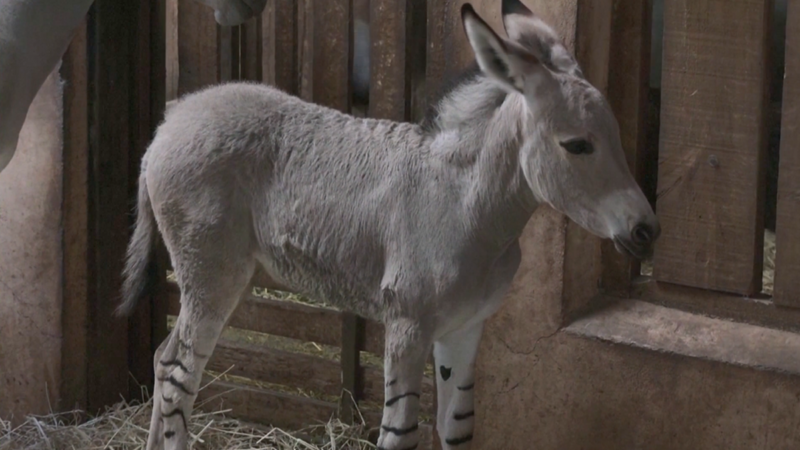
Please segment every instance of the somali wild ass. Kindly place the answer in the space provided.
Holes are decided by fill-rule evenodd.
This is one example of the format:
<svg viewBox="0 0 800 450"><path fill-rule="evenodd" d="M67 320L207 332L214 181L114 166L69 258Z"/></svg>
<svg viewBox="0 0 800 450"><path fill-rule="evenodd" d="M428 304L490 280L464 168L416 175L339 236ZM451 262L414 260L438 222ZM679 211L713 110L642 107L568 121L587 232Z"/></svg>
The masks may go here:
<svg viewBox="0 0 800 450"><path fill-rule="evenodd" d="M502 0L503 23L509 39L500 38L467 3L462 9L463 25L478 64L437 101L422 125L358 118L303 101L264 84L232 83L208 88L180 99L170 110L143 159L140 174L136 226L129 246L121 314L129 313L144 290L150 257L160 230L170 255L181 293L181 309L174 329L155 354L156 383L148 449L187 449L186 419L190 416L204 369L220 334L260 264L278 287L312 296L385 324L385 403L378 448L395 450L414 449L418 443L419 397L426 358L432 348L437 369L438 409L437 425L444 449L469 449L473 431L473 367L484 321L498 309L520 262L519 236L537 206L547 203L599 237L612 239L618 250L640 258L648 253L661 230L657 219L627 166L615 117L602 94L588 83L557 35L518 0Z"/></svg>

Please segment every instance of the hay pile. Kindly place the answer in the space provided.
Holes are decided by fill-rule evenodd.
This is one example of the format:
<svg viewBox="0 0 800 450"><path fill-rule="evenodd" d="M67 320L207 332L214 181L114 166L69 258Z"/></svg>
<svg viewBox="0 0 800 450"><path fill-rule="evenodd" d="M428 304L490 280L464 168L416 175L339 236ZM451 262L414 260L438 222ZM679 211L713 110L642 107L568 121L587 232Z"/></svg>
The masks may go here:
<svg viewBox="0 0 800 450"><path fill-rule="evenodd" d="M101 415L87 420L85 414L78 411L42 416L29 416L25 422L14 428L6 421L0 420L0 450L145 450L152 404L149 400L142 403L119 403ZM228 410L207 413L196 410L190 421L191 449L199 450L363 450L376 448L366 440L367 430L363 424L350 426L334 418L327 423L292 432L246 423L227 417Z"/></svg>

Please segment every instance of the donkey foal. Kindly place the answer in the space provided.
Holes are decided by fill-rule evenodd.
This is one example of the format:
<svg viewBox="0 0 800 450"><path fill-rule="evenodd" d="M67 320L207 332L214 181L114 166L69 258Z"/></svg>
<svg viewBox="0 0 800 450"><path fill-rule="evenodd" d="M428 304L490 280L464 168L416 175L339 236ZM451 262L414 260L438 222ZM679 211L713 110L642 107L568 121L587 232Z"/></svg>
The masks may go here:
<svg viewBox="0 0 800 450"><path fill-rule="evenodd" d="M469 449L473 434L474 363L485 320L497 310L520 263L519 236L538 204L549 204L598 236L613 239L619 251L640 257L648 253L659 233L659 221L627 168L615 119L604 97L582 77L579 67L552 30L517 0L504 0L501 8L508 39L501 38L466 4L462 10L463 25L478 63L441 96L421 125L357 118L301 100L268 86L242 83L223 84L185 97L172 106L143 159L140 176L136 227L129 246L121 314L130 312L144 288L149 258L159 229L170 255L181 292L181 309L175 329L157 351L155 400L147 449L187 449L187 424L203 372L223 327L249 286L257 263L263 266L276 287L313 296L386 324L385 403L378 445L381 449L410 450L418 445L418 409L425 358L433 350L437 369L438 427L444 449Z"/></svg>

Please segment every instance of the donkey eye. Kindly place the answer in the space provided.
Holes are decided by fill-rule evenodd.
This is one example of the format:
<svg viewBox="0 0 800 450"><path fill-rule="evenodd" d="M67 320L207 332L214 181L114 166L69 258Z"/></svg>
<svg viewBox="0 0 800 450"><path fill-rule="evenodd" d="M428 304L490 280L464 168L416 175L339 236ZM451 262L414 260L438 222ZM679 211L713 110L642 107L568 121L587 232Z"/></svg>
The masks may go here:
<svg viewBox="0 0 800 450"><path fill-rule="evenodd" d="M583 139L579 139L566 142L561 142L560 145L568 152L575 155L587 154L591 154L593 152L593 148L592 144L587 141Z"/></svg>

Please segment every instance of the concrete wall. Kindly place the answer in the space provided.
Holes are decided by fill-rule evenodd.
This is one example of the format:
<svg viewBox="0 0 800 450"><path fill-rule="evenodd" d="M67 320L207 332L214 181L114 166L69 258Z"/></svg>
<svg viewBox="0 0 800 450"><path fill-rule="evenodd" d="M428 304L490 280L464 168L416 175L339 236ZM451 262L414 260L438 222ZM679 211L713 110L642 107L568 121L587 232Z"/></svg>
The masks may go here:
<svg viewBox="0 0 800 450"><path fill-rule="evenodd" d="M577 258L572 262L587 266L576 270L564 266L574 231L562 216L547 208L539 208L522 236L523 261L505 305L487 324L479 353L476 380L476 432L473 447L485 450L712 450L787 450L800 448L800 366L784 362L798 359L800 335L742 325L742 330L729 322L694 315L692 328L683 328L679 314L667 308L652 309L653 326L644 326L640 320L627 328L612 319L592 328L595 333L571 333L564 323L575 296L576 285L571 277L591 269L593 263ZM569 46L573 46L577 0L525 0L526 4L557 28ZM498 2L478 2L493 26L500 31L498 17L492 10ZM773 367L755 361L764 353L772 353ZM721 330L736 338L732 342L722 338ZM602 334L615 335L615 339L604 338ZM582 282L590 292L594 287Z"/></svg>
<svg viewBox="0 0 800 450"><path fill-rule="evenodd" d="M61 341L62 185L62 89L57 69L45 82L32 104L22 130L17 152L9 165L0 175L0 417L18 422L25 413L49 413L51 403L54 409L58 398L61 367Z"/></svg>

